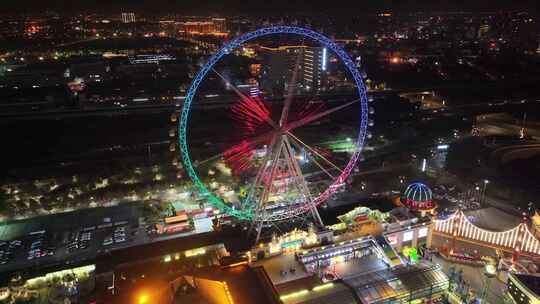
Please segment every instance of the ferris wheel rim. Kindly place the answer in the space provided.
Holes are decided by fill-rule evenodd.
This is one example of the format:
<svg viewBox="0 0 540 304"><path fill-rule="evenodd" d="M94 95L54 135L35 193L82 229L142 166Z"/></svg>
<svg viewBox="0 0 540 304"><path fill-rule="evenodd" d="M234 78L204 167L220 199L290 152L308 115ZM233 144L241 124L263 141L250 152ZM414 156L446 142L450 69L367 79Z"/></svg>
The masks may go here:
<svg viewBox="0 0 540 304"><path fill-rule="evenodd" d="M288 34L297 35L313 39L332 51L338 56L354 79L360 101L360 127L356 141L355 149L342 173L333 180L332 184L310 202L305 202L301 207L290 210L284 213L261 219L267 222L284 220L304 213L314 206L318 206L325 201L346 181L357 162L364 144L368 125L368 106L367 91L357 66L343 49L326 36L309 29L293 26L271 26L246 33L226 43L219 51L212 56L199 71L191 84L184 101L178 126L179 144L185 170L199 192L206 196L209 202L221 211L239 219L251 221L260 219L254 217L253 209L239 210L226 204L210 190L206 186L199 177L192 164L187 141L187 126L192 103L201 83L216 64L225 56L245 42L258 38L275 34Z"/></svg>

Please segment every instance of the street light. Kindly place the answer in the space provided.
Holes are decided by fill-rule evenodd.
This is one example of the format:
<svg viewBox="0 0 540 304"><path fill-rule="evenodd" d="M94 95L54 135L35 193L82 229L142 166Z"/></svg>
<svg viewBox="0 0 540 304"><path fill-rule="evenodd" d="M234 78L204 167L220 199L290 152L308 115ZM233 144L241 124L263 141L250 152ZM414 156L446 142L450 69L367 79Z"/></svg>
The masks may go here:
<svg viewBox="0 0 540 304"><path fill-rule="evenodd" d="M497 273L497 268L494 264L490 263L486 263L484 267L483 276L484 274L483 281L483 287L479 297L480 303L482 303L486 300L488 292L490 288L492 278L496 277Z"/></svg>
<svg viewBox="0 0 540 304"><path fill-rule="evenodd" d="M495 265L490 263L487 263L484 268L484 274L489 277L494 277L496 275L497 269Z"/></svg>
<svg viewBox="0 0 540 304"><path fill-rule="evenodd" d="M533 202L529 202L527 206L528 206L528 209L527 209L529 213L529 215L532 215L533 213L534 207L533 209L534 204Z"/></svg>
<svg viewBox="0 0 540 304"><path fill-rule="evenodd" d="M143 294L139 297L138 304L145 304L149 303L148 300L148 295L144 294Z"/></svg>
<svg viewBox="0 0 540 304"><path fill-rule="evenodd" d="M489 180L485 179L484 179L483 183L483 187L481 199L481 204L483 204L485 200L485 196L487 184L489 183Z"/></svg>

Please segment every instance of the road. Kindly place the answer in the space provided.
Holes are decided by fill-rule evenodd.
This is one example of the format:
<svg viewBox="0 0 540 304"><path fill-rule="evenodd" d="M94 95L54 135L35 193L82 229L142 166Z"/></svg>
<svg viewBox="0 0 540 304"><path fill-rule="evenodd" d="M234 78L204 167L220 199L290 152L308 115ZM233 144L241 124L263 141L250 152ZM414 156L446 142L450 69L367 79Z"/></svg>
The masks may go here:
<svg viewBox="0 0 540 304"><path fill-rule="evenodd" d="M101 250L104 238L112 234L116 227L125 227L126 233L126 241L111 245L111 247L121 247L140 238L144 238L146 233L139 233L138 221L139 211L132 202L116 206L86 209L33 218L4 224L0 228L0 239L8 241L16 239L22 241L22 246L14 250L14 259L4 265L0 266L0 273L29 268L36 268L54 264L75 264L93 258ZM44 241L49 246L55 247L54 255L31 259L28 260L31 243L37 239L38 235L30 235L36 231L44 231ZM91 236L86 249L79 249L69 252L67 246L73 239L77 233L85 230L90 232ZM108 217L109 223L105 221Z"/></svg>
<svg viewBox="0 0 540 304"><path fill-rule="evenodd" d="M521 119L517 119L509 115L497 113L497 114L480 115L477 119L477 125L483 134L488 135L506 135L515 136L519 135L522 127L526 127L526 135L538 140L540 137L540 125L532 121L526 121L526 116Z"/></svg>

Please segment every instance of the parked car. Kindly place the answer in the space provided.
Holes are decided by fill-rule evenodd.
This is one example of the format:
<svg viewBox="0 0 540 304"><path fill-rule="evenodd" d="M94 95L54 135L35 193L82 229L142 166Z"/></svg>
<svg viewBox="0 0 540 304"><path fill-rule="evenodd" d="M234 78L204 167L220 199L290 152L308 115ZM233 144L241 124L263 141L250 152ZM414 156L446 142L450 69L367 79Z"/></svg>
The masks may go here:
<svg viewBox="0 0 540 304"><path fill-rule="evenodd" d="M110 237L108 237L104 239L103 244L105 246L107 246L113 244L113 240L112 236Z"/></svg>

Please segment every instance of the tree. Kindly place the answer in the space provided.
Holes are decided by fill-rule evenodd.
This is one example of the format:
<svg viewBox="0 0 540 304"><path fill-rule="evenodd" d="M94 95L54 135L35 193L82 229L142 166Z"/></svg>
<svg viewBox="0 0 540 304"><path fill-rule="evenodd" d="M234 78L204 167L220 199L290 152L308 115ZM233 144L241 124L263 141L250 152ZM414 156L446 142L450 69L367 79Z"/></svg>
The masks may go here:
<svg viewBox="0 0 540 304"><path fill-rule="evenodd" d="M145 218L149 221L152 222L156 222L160 219L161 215L161 211L159 205L148 204L144 203L142 207L142 213Z"/></svg>
<svg viewBox="0 0 540 304"><path fill-rule="evenodd" d="M29 200L29 208L32 213L38 213L38 212L41 208L40 202L33 198Z"/></svg>

